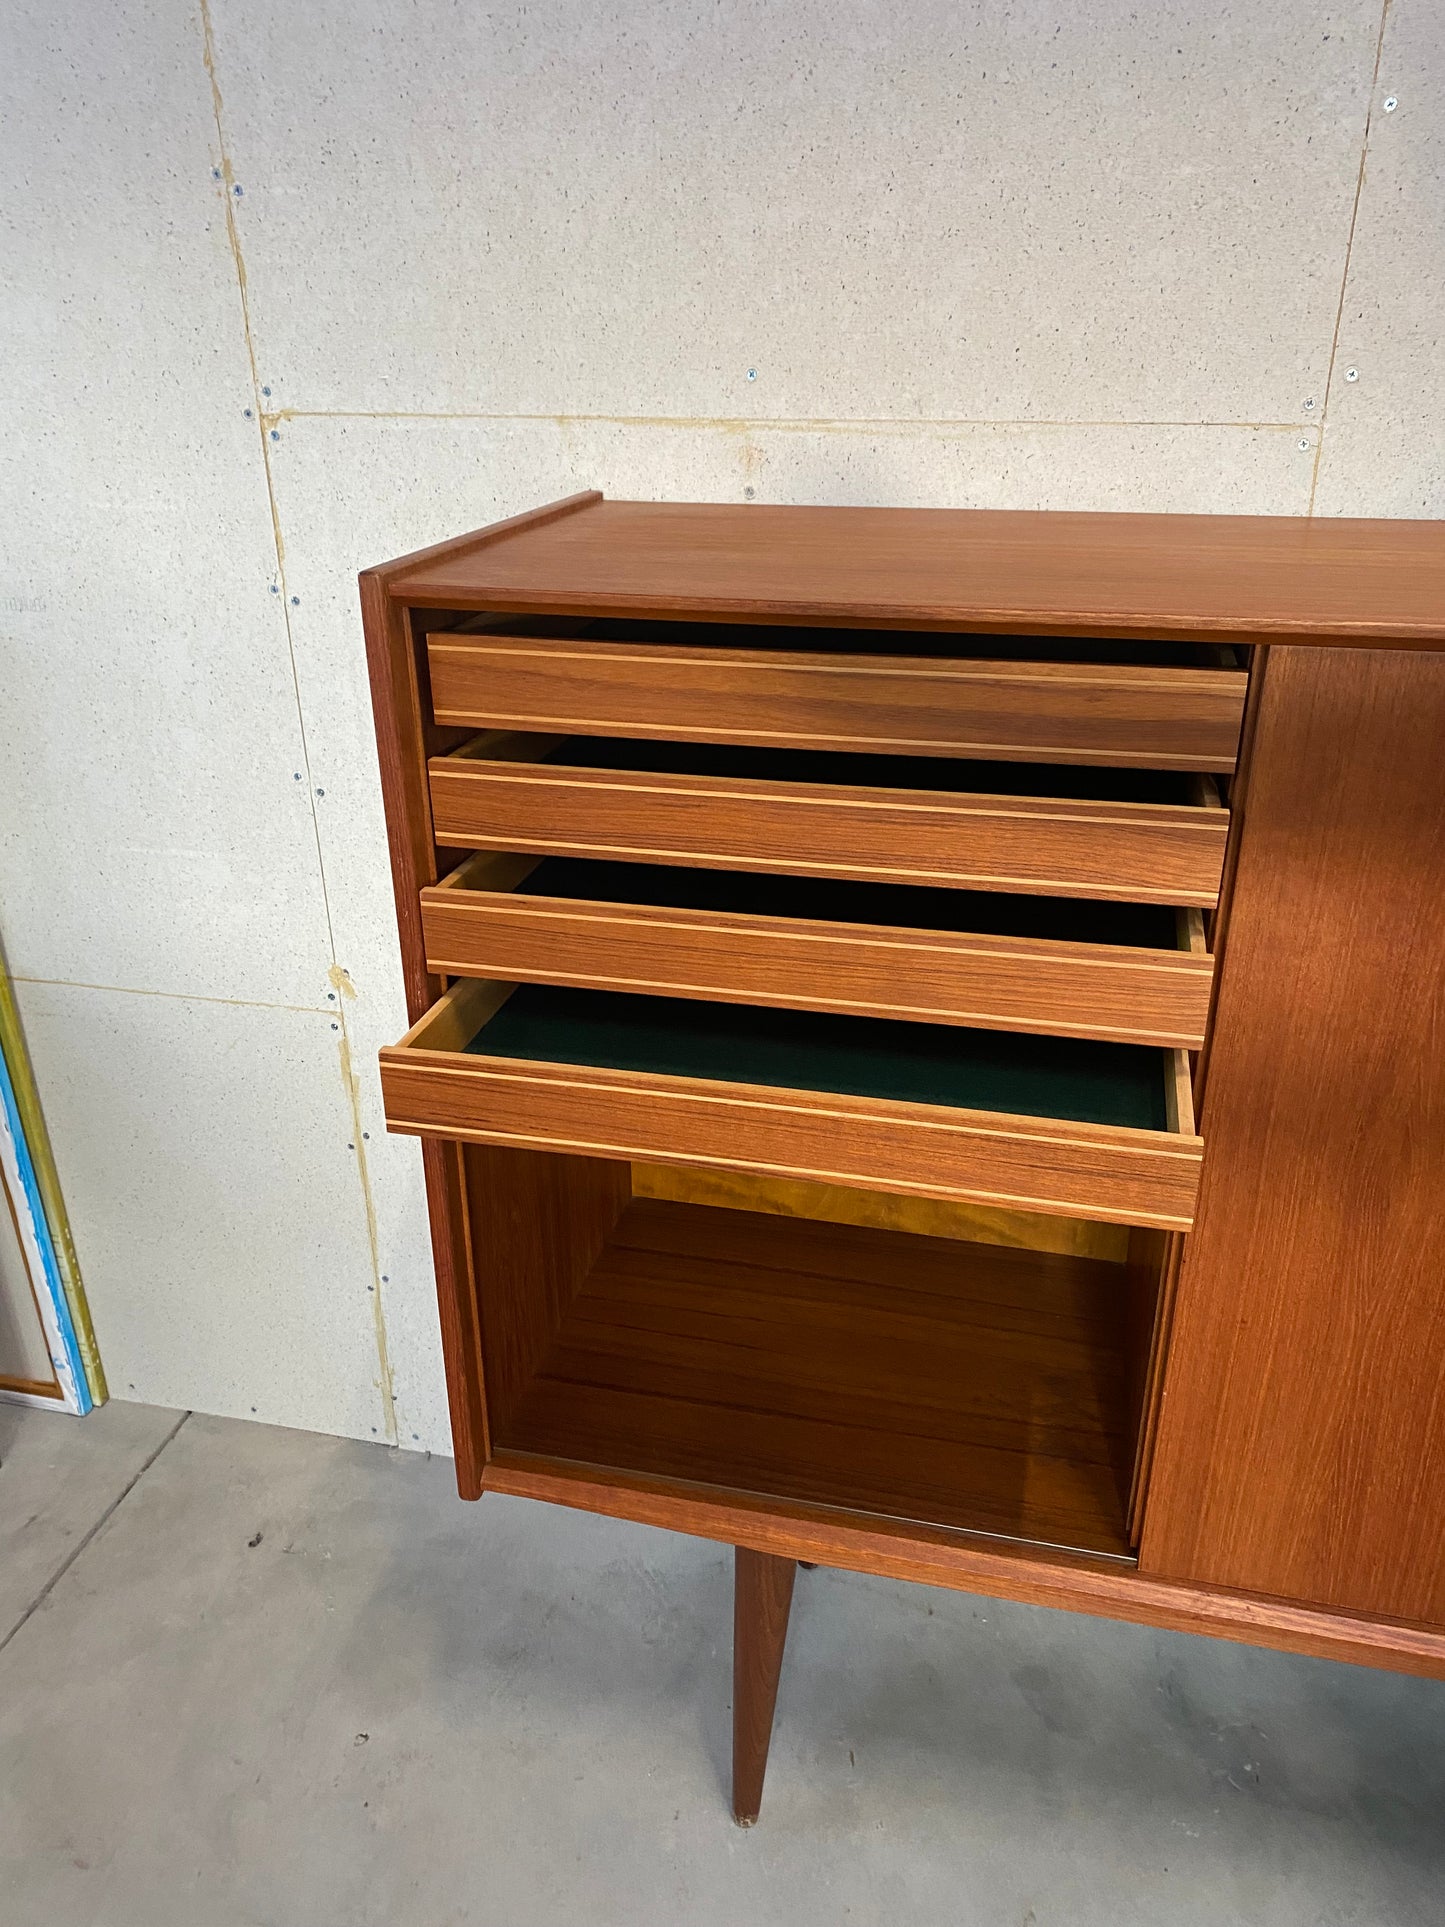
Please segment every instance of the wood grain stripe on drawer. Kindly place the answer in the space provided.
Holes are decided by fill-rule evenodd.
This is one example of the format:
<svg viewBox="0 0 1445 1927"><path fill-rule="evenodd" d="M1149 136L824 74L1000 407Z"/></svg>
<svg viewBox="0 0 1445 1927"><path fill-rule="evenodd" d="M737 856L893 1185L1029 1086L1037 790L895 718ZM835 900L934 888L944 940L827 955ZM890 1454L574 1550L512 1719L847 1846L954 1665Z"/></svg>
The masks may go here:
<svg viewBox="0 0 1445 1927"><path fill-rule="evenodd" d="M1247 677L1236 671L1144 665L892 657L557 639L440 634L428 636L432 700L439 723L710 742L1207 771L1233 770Z"/></svg>
<svg viewBox="0 0 1445 1927"><path fill-rule="evenodd" d="M420 893L429 969L437 974L499 978L912 1019L971 1027L1031 1031L1198 1049L1204 1035L1213 965L1210 956L1112 945L897 928L517 894L511 891L441 887Z"/></svg>
<svg viewBox="0 0 1445 1927"><path fill-rule="evenodd" d="M1209 907L1217 901L1229 812L1181 805L987 795L586 768L554 764L447 757L430 762L434 830L441 845L629 858L642 861Z"/></svg>
<svg viewBox="0 0 1445 1927"><path fill-rule="evenodd" d="M1198 1137L927 1105L500 1058L429 1051L403 1045L380 1053L385 1111L391 1130L605 1157L722 1168L1178 1230L1191 1224L1203 1149Z"/></svg>

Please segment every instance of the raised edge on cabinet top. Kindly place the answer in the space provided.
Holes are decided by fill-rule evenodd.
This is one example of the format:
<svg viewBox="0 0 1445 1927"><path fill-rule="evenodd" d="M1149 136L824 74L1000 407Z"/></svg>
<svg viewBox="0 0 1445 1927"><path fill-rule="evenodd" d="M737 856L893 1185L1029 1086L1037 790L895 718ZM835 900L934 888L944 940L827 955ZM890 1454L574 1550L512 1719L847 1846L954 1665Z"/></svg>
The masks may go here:
<svg viewBox="0 0 1445 1927"><path fill-rule="evenodd" d="M384 569L387 591L409 605L506 611L846 623L1014 634L1187 638L1248 643L1285 639L1322 643L1445 648L1445 522L1408 520L622 502L594 496L561 513L521 519Z"/></svg>

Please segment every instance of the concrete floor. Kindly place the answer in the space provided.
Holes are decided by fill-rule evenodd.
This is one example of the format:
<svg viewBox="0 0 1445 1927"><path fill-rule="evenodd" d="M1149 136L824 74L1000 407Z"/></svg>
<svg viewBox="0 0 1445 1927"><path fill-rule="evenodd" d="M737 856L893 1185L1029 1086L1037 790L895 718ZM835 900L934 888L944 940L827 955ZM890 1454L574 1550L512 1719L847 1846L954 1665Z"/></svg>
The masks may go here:
<svg viewBox="0 0 1445 1927"><path fill-rule="evenodd" d="M23 1927L705 1927L871 1923L1009 1927L1336 1927L1438 1927L1445 1918L1445 1686L828 1571L801 1573L761 1825L744 1833L727 1813L730 1558L723 1548L514 1500L456 1501L450 1465L324 1437L114 1403L85 1421L0 1406L0 1919Z"/></svg>

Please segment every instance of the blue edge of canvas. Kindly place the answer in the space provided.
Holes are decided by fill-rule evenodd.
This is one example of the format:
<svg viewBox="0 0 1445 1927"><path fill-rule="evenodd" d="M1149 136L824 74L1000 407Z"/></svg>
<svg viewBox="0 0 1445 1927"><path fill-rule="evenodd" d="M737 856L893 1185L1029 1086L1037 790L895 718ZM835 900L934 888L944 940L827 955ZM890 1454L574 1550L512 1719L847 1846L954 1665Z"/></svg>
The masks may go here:
<svg viewBox="0 0 1445 1927"><path fill-rule="evenodd" d="M0 1096L9 1133L14 1144L22 1186L41 1256L45 1285L61 1340L79 1414L91 1411L93 1403L74 1330L70 1307L65 1293L50 1226L37 1181L32 1155L23 1130L8 1063L0 1050Z"/></svg>

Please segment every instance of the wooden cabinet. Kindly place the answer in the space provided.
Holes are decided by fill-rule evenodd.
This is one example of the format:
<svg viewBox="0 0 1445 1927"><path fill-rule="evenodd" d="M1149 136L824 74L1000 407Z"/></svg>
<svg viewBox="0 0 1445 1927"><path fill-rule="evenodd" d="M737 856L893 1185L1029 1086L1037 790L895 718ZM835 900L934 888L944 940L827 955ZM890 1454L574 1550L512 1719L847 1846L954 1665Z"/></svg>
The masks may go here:
<svg viewBox="0 0 1445 1927"><path fill-rule="evenodd" d="M381 1058L388 1123L423 1138L460 1492L516 1492L715 1537L739 1547L737 1807L755 1816L794 1561L805 1558L1445 1676L1445 1303L1432 1236L1445 1196L1445 781L1445 538L1432 524L633 505L585 494L367 573L362 588L412 1031Z"/></svg>

